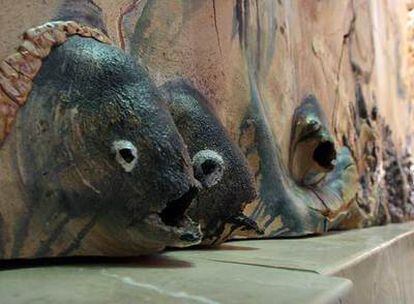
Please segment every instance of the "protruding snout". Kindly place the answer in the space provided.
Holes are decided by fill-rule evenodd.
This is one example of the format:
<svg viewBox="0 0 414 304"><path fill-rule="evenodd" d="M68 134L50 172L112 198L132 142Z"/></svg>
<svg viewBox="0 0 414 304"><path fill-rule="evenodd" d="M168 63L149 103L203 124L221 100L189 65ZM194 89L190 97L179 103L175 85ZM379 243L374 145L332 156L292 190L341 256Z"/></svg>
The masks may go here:
<svg viewBox="0 0 414 304"><path fill-rule="evenodd" d="M193 162L194 174L196 179L201 182L202 186L205 188L209 188L217 184L222 178L224 173L225 167L223 157L218 153L212 150L201 150L194 155L192 162Z"/></svg>

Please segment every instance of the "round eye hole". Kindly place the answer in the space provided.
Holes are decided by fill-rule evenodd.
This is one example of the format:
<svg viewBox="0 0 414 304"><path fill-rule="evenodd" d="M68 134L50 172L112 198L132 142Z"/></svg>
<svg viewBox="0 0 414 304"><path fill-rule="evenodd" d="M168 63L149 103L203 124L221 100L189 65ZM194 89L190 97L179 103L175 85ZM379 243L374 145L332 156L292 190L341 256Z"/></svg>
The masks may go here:
<svg viewBox="0 0 414 304"><path fill-rule="evenodd" d="M134 169L137 162L137 150L135 146L129 141L125 140L117 140L119 141L114 141L112 145L112 152L115 153L115 159L123 168L126 172L130 172Z"/></svg>
<svg viewBox="0 0 414 304"><path fill-rule="evenodd" d="M194 175L201 183L205 188L209 188L219 183L223 176L225 170L224 161L222 156L216 152L211 150L202 150L194 155L193 160Z"/></svg>

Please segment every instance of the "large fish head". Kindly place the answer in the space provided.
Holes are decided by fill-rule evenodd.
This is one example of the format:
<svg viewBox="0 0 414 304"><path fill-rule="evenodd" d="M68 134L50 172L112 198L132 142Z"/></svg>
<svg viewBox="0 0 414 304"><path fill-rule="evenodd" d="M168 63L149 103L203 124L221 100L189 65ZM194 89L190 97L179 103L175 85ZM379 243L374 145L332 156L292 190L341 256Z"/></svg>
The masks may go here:
<svg viewBox="0 0 414 304"><path fill-rule="evenodd" d="M65 214L68 223L81 218L93 218L88 233L84 233L83 247L96 247L97 252L126 255L157 250L167 246L184 246L196 244L200 241L201 235L198 225L191 221L185 214L197 191L199 183L194 179L191 161L185 145L176 128L168 109L145 71L119 49L88 38L73 37L64 44L54 49L45 61L39 74L35 80L33 89L26 105L22 110L17 125L21 132L20 149L26 184L43 219L58 214Z"/></svg>
<svg viewBox="0 0 414 304"><path fill-rule="evenodd" d="M214 109L205 97L184 80L175 80L165 84L162 89L169 104L171 113L179 131L187 145L192 161L196 179L200 181L202 188L190 209L190 216L200 223L204 237L203 244L210 245L218 245L230 237L236 232L246 234L253 232L260 234L260 230L255 222L244 216L243 211L247 204L254 200L256 193L253 176L250 171L245 157L229 135Z"/></svg>

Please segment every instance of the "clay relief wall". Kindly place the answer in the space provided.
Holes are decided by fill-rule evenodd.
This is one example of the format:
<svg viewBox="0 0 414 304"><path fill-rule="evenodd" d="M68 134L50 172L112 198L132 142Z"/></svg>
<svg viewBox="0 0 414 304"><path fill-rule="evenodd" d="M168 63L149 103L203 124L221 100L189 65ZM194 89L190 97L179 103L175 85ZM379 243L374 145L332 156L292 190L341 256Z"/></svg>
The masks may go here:
<svg viewBox="0 0 414 304"><path fill-rule="evenodd" d="M215 245L233 237L280 237L323 233L332 229L349 229L412 220L414 216L412 148L412 33L411 4L406 1L389 1L346 0L342 1L162 0L109 1L52 0L48 1L5 1L1 22L0 59L9 58L24 38L33 41L35 49L43 47L45 33L54 37L49 45L50 53L37 60L41 62L23 101L2 101L3 138L0 150L0 176L2 215L3 257L85 254L115 255L156 251L166 246ZM58 22L37 30L33 39L23 32L51 21ZM62 41L55 41L61 31L71 33ZM2 81L3 92L7 92L10 82Z"/></svg>
<svg viewBox="0 0 414 304"><path fill-rule="evenodd" d="M297 234L320 232L330 228L352 228L405 220L413 216L409 189L412 183L406 173L410 165L411 104L407 73L407 43L408 7L404 1L236 1L172 2L168 5L149 1L143 9L134 33L130 35L127 49L147 66L159 84L178 77L188 79L215 107L232 138L244 152L255 175L259 193L258 199L247 207L247 212L266 227L266 235ZM322 126L314 135L314 142L298 143L300 130L294 126L301 119L312 119L312 110L304 110L301 117L298 110L309 95L315 101L320 113L316 119ZM315 175L312 170L322 173L315 180L303 181L305 174ZM311 155L315 149L323 165L317 164ZM332 169L330 162L337 162L337 170Z"/></svg>

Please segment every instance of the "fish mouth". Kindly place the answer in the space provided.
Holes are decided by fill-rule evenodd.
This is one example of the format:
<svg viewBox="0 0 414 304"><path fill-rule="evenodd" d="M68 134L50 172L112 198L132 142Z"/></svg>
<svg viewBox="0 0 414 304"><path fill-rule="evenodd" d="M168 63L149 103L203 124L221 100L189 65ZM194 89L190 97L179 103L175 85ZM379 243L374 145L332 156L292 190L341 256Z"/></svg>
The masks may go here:
<svg viewBox="0 0 414 304"><path fill-rule="evenodd" d="M184 227L186 218L189 218L185 214L199 190L195 187L191 187L189 190L177 199L167 202L166 207L158 214L163 223L168 226L177 227Z"/></svg>
<svg viewBox="0 0 414 304"><path fill-rule="evenodd" d="M202 239L202 234L200 225L192 220L186 213L199 191L197 187L192 187L182 195L176 199L171 200L167 202L165 207L160 211L156 213L152 213L146 217L144 221L158 230L162 233L167 235L170 241L166 246L180 247L184 247L199 244Z"/></svg>

